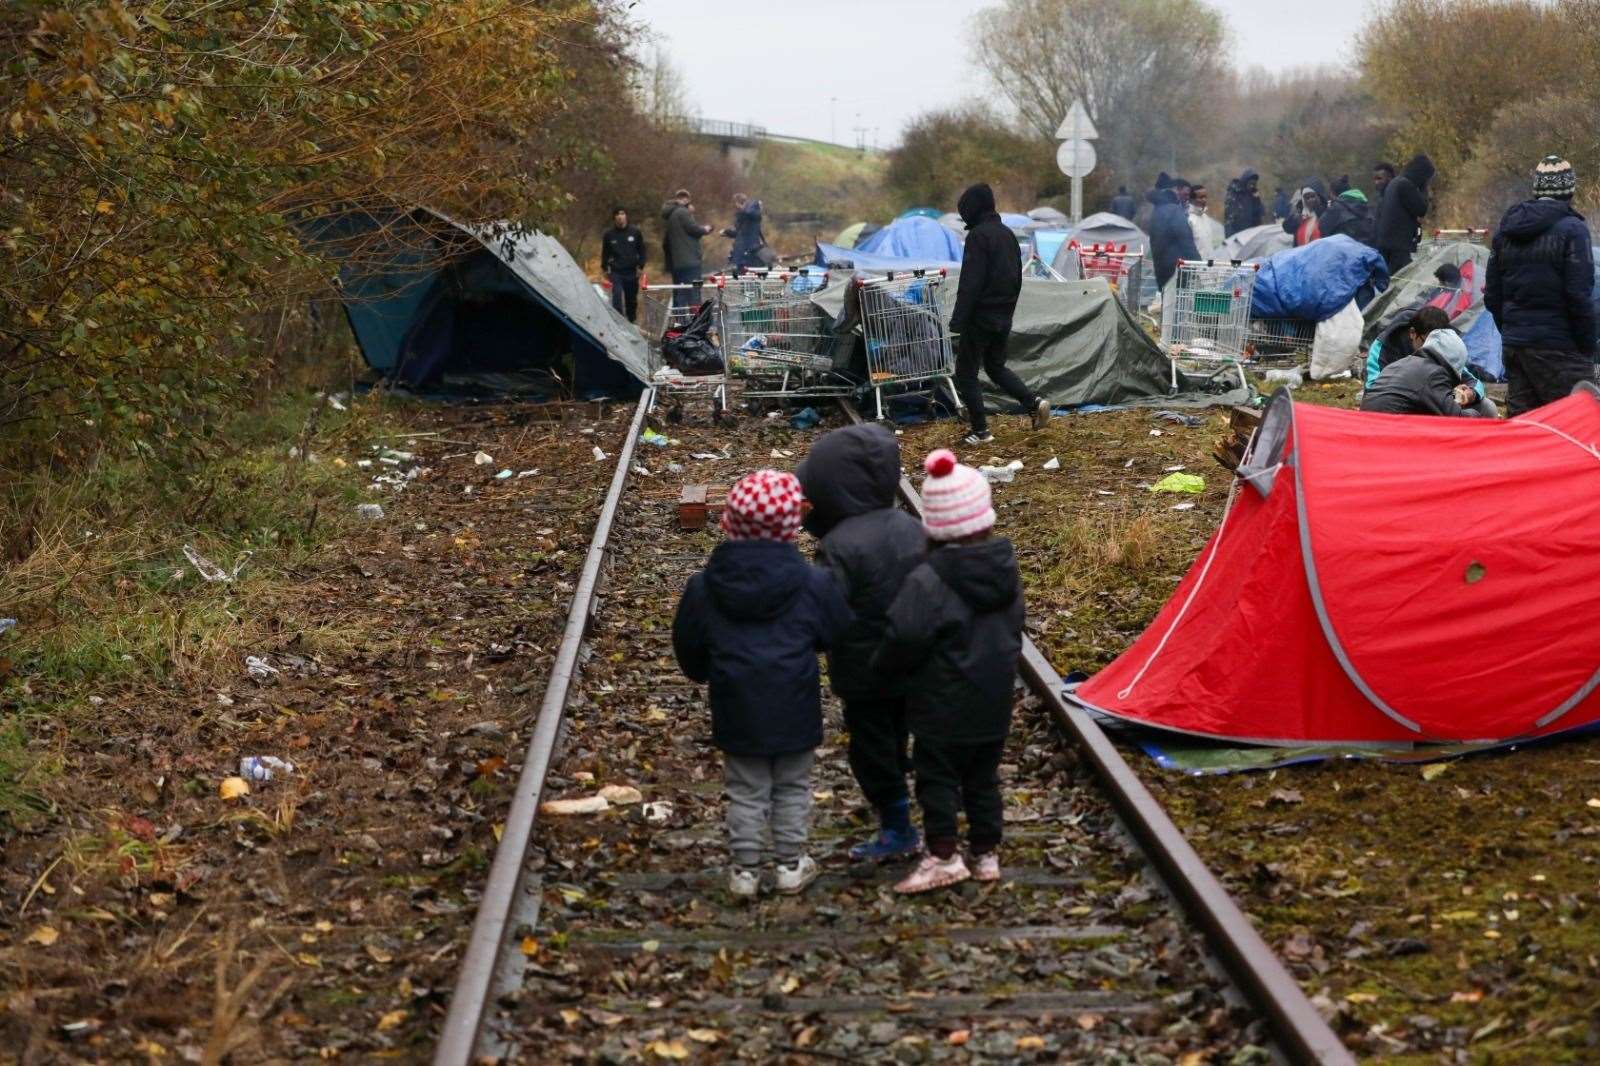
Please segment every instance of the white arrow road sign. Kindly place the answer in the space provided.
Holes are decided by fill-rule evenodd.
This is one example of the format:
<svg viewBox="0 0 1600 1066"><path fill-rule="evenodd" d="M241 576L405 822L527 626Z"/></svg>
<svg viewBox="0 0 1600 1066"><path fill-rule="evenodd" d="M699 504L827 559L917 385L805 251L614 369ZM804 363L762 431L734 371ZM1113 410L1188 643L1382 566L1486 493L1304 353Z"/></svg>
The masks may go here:
<svg viewBox="0 0 1600 1066"><path fill-rule="evenodd" d="M1056 132L1056 137L1060 139L1081 140L1097 140L1098 134L1081 99L1074 101L1067 115Z"/></svg>

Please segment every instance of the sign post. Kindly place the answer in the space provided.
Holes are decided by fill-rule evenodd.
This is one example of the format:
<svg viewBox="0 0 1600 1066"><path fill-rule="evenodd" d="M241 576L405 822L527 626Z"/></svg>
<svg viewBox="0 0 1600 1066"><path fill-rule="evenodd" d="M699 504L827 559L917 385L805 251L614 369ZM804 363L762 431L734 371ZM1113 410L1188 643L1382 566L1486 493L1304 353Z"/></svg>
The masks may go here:
<svg viewBox="0 0 1600 1066"><path fill-rule="evenodd" d="M1098 138L1098 134L1081 99L1076 99L1055 134L1063 142L1058 149L1057 162L1059 169L1071 179L1071 219L1075 225L1082 220L1082 179L1093 171L1097 163L1097 157L1091 141Z"/></svg>

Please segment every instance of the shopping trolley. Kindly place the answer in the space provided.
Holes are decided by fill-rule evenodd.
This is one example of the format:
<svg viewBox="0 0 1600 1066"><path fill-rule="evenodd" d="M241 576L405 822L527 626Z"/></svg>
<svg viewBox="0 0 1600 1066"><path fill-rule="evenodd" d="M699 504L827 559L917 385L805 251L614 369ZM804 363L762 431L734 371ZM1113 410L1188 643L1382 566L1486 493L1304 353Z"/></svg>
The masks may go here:
<svg viewBox="0 0 1600 1066"><path fill-rule="evenodd" d="M1143 252L1129 251L1126 244L1104 244L1096 243L1084 246L1073 240L1067 249L1076 257L1081 278L1105 277L1111 285L1125 308L1133 312L1138 307L1143 275Z"/></svg>
<svg viewBox="0 0 1600 1066"><path fill-rule="evenodd" d="M961 403L953 383L954 359L951 336L942 310L941 293L947 272L917 270L856 278L855 289L858 298L870 388L874 395L876 418L883 418L883 388L898 385L933 385L943 381L959 410Z"/></svg>
<svg viewBox="0 0 1600 1066"><path fill-rule="evenodd" d="M1481 245L1488 244L1489 230L1482 228L1465 228L1461 229L1433 229L1422 243L1465 242Z"/></svg>
<svg viewBox="0 0 1600 1066"><path fill-rule="evenodd" d="M1245 355L1249 360L1260 362L1278 362L1293 361L1310 355L1315 338L1317 322L1298 318L1281 317L1277 318L1251 318L1246 341Z"/></svg>
<svg viewBox="0 0 1600 1066"><path fill-rule="evenodd" d="M828 273L816 270L780 271L762 269L714 276L707 282L716 286L722 314L724 356L729 373L743 379L745 397L797 399L846 396L854 392L854 383L834 372L833 348L835 342L832 317L811 301L813 295L827 284Z"/></svg>
<svg viewBox="0 0 1600 1066"><path fill-rule="evenodd" d="M660 284L643 286L639 294L639 310L642 330L647 340L650 354L650 384L654 389L655 401L665 398L671 402L669 417L681 417L682 403L686 397L707 396L711 399L713 420L720 421L727 409L727 379L725 354L722 371L711 374L687 374L669 365L664 350L665 342L681 333L708 304L711 317L712 344L721 347L721 304L717 299L688 303L683 298L699 296L704 288L703 284Z"/></svg>
<svg viewBox="0 0 1600 1066"><path fill-rule="evenodd" d="M1171 362L1171 388L1178 390L1180 368L1200 367L1199 373L1210 381L1230 373L1237 373L1241 386L1249 386L1242 365L1247 357L1251 305L1258 264L1235 261L1192 261L1179 259L1173 280L1171 298L1162 300L1161 342Z"/></svg>

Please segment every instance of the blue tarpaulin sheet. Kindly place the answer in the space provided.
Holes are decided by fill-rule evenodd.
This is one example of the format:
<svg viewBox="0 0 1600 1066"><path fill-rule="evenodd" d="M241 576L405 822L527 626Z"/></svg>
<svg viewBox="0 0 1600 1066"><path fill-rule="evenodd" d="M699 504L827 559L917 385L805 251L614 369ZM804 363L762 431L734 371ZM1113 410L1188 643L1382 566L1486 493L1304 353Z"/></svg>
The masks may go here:
<svg viewBox="0 0 1600 1066"><path fill-rule="evenodd" d="M1343 234L1279 253L1262 263L1256 280L1252 302L1252 316L1259 318L1293 318L1317 322L1326 320L1347 306L1364 286L1383 288L1388 284L1388 271L1382 256L1374 249Z"/></svg>
<svg viewBox="0 0 1600 1066"><path fill-rule="evenodd" d="M935 220L920 215L899 219L859 242L855 250L870 255L912 259L925 263L939 263L958 262L962 254L962 242L955 234Z"/></svg>
<svg viewBox="0 0 1600 1066"><path fill-rule="evenodd" d="M1484 308L1462 335L1468 351L1468 364L1490 380L1504 381L1505 372L1501 337L1491 315Z"/></svg>
<svg viewBox="0 0 1600 1066"><path fill-rule="evenodd" d="M959 268L959 250L954 259L934 259L873 254L857 248L849 249L818 242L817 246L816 265L832 269L838 269L847 262L856 270L871 272L903 271L918 269Z"/></svg>

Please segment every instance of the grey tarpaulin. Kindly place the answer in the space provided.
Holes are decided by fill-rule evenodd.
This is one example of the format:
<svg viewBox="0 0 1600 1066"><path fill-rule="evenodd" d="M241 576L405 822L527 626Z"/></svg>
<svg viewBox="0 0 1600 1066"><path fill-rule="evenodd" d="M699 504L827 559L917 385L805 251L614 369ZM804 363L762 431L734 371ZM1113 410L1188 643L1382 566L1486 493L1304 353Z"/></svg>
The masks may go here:
<svg viewBox="0 0 1600 1066"><path fill-rule="evenodd" d="M1208 394L1197 388L1174 397L1169 394L1170 364L1159 348L1128 315L1103 278L1069 282L1024 279L1008 346L1008 364L1027 384L1057 406L1145 404L1187 404L1238 403L1247 399L1242 390ZM812 301L839 320L845 308L847 287L854 282L847 274L835 274L827 287L814 296ZM944 313L947 320L952 310L960 272L952 271L945 283ZM989 392L990 406L1012 404L999 392ZM855 326L851 318L842 318L844 329Z"/></svg>

